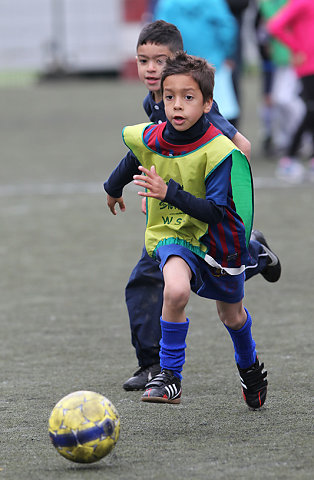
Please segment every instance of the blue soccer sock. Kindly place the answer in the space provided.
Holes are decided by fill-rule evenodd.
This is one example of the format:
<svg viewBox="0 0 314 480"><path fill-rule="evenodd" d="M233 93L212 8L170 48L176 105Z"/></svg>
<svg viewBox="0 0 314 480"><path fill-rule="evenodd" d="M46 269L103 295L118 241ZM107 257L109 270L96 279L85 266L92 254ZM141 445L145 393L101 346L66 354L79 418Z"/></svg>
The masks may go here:
<svg viewBox="0 0 314 480"><path fill-rule="evenodd" d="M182 380L181 372L185 361L185 351L186 345L185 340L187 335L189 324L189 318L185 323L168 322L160 318L162 337L160 341L160 365L162 369L168 369L172 371L175 376Z"/></svg>
<svg viewBox="0 0 314 480"><path fill-rule="evenodd" d="M247 314L247 319L245 324L238 330L234 330L226 326L229 333L233 342L235 353L235 360L239 367L243 369L247 368L254 364L256 360L256 352L255 347L256 345L251 332L252 320L249 313L246 308L245 310Z"/></svg>

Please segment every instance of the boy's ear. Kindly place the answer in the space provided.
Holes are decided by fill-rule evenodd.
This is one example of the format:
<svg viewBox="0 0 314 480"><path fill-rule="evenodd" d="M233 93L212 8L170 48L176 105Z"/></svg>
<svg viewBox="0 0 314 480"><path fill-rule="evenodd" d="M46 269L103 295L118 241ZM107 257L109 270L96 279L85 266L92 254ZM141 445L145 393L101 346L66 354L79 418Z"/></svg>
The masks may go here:
<svg viewBox="0 0 314 480"><path fill-rule="evenodd" d="M204 113L208 113L211 109L213 103L213 99L211 99L209 100L204 103Z"/></svg>

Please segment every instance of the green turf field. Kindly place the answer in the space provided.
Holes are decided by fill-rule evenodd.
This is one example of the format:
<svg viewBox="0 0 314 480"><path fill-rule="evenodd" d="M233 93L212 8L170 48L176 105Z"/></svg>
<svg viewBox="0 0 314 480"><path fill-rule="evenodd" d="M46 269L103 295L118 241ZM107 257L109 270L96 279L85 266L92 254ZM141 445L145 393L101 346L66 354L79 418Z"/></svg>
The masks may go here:
<svg viewBox="0 0 314 480"><path fill-rule="evenodd" d="M269 393L265 408L257 412L249 411L243 401L229 337L217 317L214 302L192 296L188 309L191 323L184 372L182 403L178 406L141 404L139 392L125 393L121 385L137 368L124 301L124 289L130 273L142 252L144 220L135 188L126 189L125 196L127 211L114 218L105 205L102 183L126 151L120 138L123 125L146 121L141 105L145 90L140 84L112 81L47 83L40 85L0 89L0 134L1 156L0 196L0 263L0 479L129 480L145 478L154 480L313 479L313 279L314 253L313 216L314 184L290 188L274 179L274 162L259 155L258 84L256 77L247 77L244 84L244 112L242 130L253 142L252 167L256 178L255 207L255 227L263 230L282 262L282 279L276 284L269 284L260 276L246 283L246 304L253 317L253 331L260 357L269 371ZM115 404L121 416L121 435L114 452L94 465L77 465L62 458L51 445L47 429L48 418L55 403L69 392L85 389L102 393Z"/></svg>

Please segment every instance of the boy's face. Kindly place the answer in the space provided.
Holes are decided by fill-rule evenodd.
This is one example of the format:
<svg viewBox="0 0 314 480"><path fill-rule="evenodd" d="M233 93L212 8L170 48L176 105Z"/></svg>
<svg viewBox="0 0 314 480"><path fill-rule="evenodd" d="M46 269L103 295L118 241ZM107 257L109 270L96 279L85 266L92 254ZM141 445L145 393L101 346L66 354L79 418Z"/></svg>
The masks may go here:
<svg viewBox="0 0 314 480"><path fill-rule="evenodd" d="M165 111L167 118L175 129L179 131L185 131L194 125L204 113L208 113L210 111L212 104L212 100L207 101L204 103L203 95L198 84L190 75L180 74L176 75L171 75L164 80L163 87L163 98L165 106Z"/></svg>
<svg viewBox="0 0 314 480"><path fill-rule="evenodd" d="M137 65L139 78L154 95L155 101L158 102L162 100L161 89L161 75L165 65L166 59L173 54L167 46L150 43L141 45L137 48Z"/></svg>

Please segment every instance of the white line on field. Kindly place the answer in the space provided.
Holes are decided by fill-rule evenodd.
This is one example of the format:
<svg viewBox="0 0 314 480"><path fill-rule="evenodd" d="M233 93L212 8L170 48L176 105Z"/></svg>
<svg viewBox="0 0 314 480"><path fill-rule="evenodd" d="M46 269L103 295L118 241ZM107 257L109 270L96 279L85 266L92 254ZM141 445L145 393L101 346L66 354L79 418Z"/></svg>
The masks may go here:
<svg viewBox="0 0 314 480"><path fill-rule="evenodd" d="M51 184L42 184L0 185L0 196L4 197L7 196L17 196L40 195L44 196L47 195L62 195L85 194L95 194L103 192L103 187L101 183L55 183Z"/></svg>
<svg viewBox="0 0 314 480"><path fill-rule="evenodd" d="M84 183L69 183L33 184L26 184L0 185L0 197L40 195L42 196L57 195L93 194L103 194L104 192L102 183L90 182ZM278 188L287 188L296 186L271 177L256 177L254 180L254 187L257 188L271 189ZM125 187L129 189L138 190L136 186L132 184Z"/></svg>

